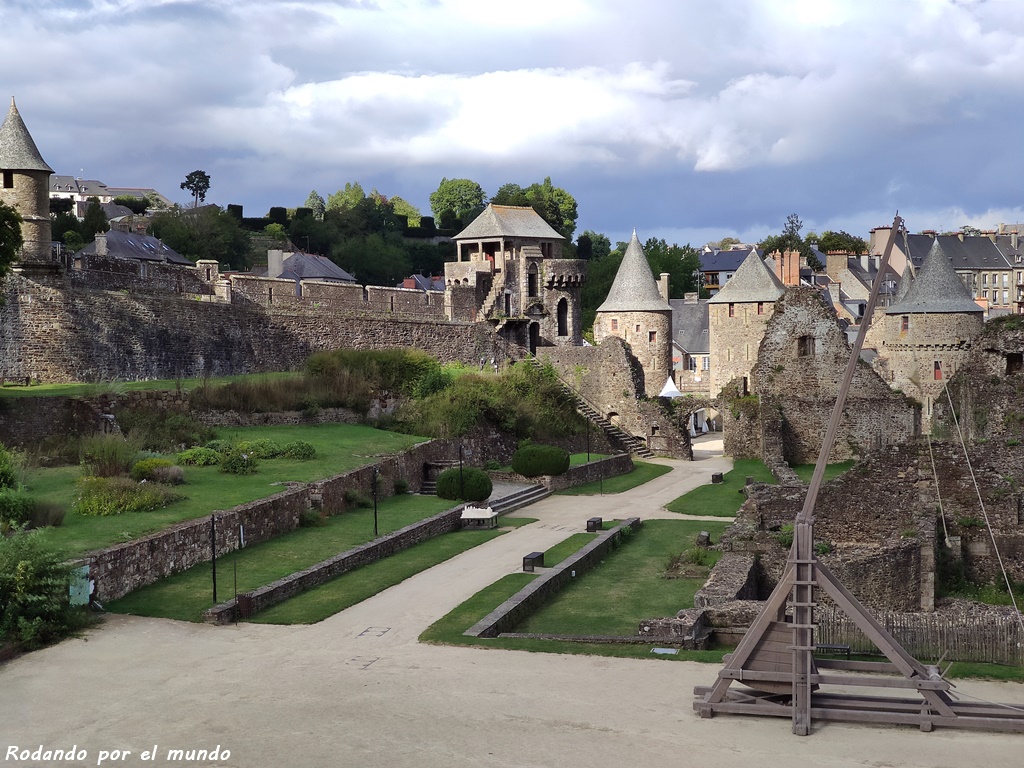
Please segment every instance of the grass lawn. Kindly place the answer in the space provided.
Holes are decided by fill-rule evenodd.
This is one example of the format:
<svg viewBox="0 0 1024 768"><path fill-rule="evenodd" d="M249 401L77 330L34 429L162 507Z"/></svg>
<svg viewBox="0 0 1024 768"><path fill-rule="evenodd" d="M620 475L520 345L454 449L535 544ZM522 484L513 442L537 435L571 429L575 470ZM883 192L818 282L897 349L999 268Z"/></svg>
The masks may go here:
<svg viewBox="0 0 1024 768"><path fill-rule="evenodd" d="M517 628L516 632L626 636L635 636L639 622L646 618L672 616L683 608L692 607L695 592L703 585L705 579L665 579L664 574L669 559L692 547L700 530L709 531L716 542L729 523L679 520L645 520L638 533L623 538L623 544L606 557L600 566L573 582ZM717 561L718 551L711 551L710 565Z"/></svg>
<svg viewBox="0 0 1024 768"><path fill-rule="evenodd" d="M584 452L585 453L575 453L570 455L570 466L577 466L586 464L591 462L600 460L608 457L610 455L591 452L589 455L589 462L588 461L588 454Z"/></svg>
<svg viewBox="0 0 1024 768"><path fill-rule="evenodd" d="M853 467L856 463L853 459L849 461L826 465L823 481L827 483L829 481ZM812 477L815 466L814 464L793 465L792 469L805 484L809 483Z"/></svg>
<svg viewBox="0 0 1024 768"><path fill-rule="evenodd" d="M774 478L761 460L747 460L741 459L734 462L734 468L723 475L723 482L719 484L701 486L679 497L666 505L666 509L672 512L684 514L734 517L746 497L741 492L748 476L753 476L756 482L775 483Z"/></svg>
<svg viewBox="0 0 1024 768"><path fill-rule="evenodd" d="M499 529L458 531L434 538L384 559L361 567L255 615L250 621L257 623L276 624L310 624L323 620L384 590L459 554L505 533Z"/></svg>
<svg viewBox="0 0 1024 768"><path fill-rule="evenodd" d="M655 464L639 461L634 461L634 468L629 473L607 478L602 481L595 481L571 488L557 491L557 495L584 495L615 494L632 489L671 471L671 466Z"/></svg>
<svg viewBox="0 0 1024 768"><path fill-rule="evenodd" d="M424 631L419 638L422 642L438 644L461 645L540 652L593 655L617 657L687 660L721 663L724 651L681 651L678 655L656 656L650 651L658 643L621 645L510 638L475 638L464 636L464 632L535 578L536 574L515 573L507 576L482 590ZM588 572L588 577L596 572Z"/></svg>
<svg viewBox="0 0 1024 768"><path fill-rule="evenodd" d="M594 540L596 534L592 533L578 533L572 535L563 541L545 551L544 556L544 562L547 567L555 566L581 549Z"/></svg>
<svg viewBox="0 0 1024 768"><path fill-rule="evenodd" d="M218 601L230 599L234 593L235 567L237 563L237 587L239 592L251 590L308 567L373 539L373 509L356 509L331 518L324 527L301 528L268 541L219 557L217 561ZM133 592L104 606L110 611L199 622L203 610L213 605L211 563L207 562ZM383 535L452 507L452 502L432 497L408 494L382 500L378 506L379 532Z"/></svg>
<svg viewBox="0 0 1024 768"><path fill-rule="evenodd" d="M198 378L113 382L88 383L84 382L38 384L27 386L20 386L5 384L0 388L0 398L36 397L47 396L94 396L100 394L114 394L131 391L162 391L191 390L205 383L214 386L244 379L276 379L297 378L303 375L299 372L274 372L276 373L248 374L210 378L205 380Z"/></svg>
<svg viewBox="0 0 1024 768"><path fill-rule="evenodd" d="M75 481L82 472L77 466L34 470L27 477L28 490L37 497L62 504L69 509L62 526L44 530L46 539L76 555L160 530L174 523L207 515L216 510L225 510L284 490L283 481L314 481L371 463L378 456L399 452L427 438L388 432L361 425L323 424L218 429L218 437L235 440L268 438L282 444L301 439L314 445L318 456L308 461L281 459L263 460L255 475L233 475L220 472L218 467L185 467L186 484L177 488L186 498L156 511L101 517L81 516L70 510L75 490Z"/></svg>

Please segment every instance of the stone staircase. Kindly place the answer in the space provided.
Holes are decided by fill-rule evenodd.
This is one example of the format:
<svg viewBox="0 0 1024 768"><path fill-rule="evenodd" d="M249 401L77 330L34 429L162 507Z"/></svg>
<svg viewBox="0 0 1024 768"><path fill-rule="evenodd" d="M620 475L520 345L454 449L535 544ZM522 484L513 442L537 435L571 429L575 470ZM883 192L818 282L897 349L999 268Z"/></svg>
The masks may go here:
<svg viewBox="0 0 1024 768"><path fill-rule="evenodd" d="M503 296L505 287L505 273L502 271L494 275L492 286L481 306L478 319L485 320L489 318L493 312L499 296Z"/></svg>
<svg viewBox="0 0 1024 768"><path fill-rule="evenodd" d="M583 395L576 390L559 376L557 380L563 390L572 400L578 412L602 430L612 444L633 455L647 459L654 458L654 454L649 450L644 440L623 430L609 421L587 402ZM531 357L529 362L539 368L543 366L536 357Z"/></svg>
<svg viewBox="0 0 1024 768"><path fill-rule="evenodd" d="M538 501L551 495L551 491L542 485L535 485L523 489L501 498L490 504L491 508L500 515L506 514Z"/></svg>

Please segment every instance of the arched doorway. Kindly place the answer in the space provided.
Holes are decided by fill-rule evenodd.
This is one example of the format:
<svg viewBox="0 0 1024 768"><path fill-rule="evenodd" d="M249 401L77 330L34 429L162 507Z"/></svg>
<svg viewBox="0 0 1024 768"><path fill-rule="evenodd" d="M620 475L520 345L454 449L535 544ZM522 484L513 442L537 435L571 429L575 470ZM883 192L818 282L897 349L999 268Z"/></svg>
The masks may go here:
<svg viewBox="0 0 1024 768"><path fill-rule="evenodd" d="M531 322L529 329L529 350L531 354L536 355L537 347L539 346L540 336L540 327L538 322Z"/></svg>
<svg viewBox="0 0 1024 768"><path fill-rule="evenodd" d="M563 337L568 335L568 306L567 299L563 297L559 301L557 307L557 336Z"/></svg>

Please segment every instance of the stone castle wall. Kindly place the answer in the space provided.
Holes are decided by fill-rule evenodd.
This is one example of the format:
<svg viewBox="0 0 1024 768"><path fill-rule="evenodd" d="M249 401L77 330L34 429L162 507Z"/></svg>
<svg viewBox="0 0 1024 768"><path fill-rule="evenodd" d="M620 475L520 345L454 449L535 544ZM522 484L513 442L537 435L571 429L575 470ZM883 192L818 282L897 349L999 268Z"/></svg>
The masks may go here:
<svg viewBox="0 0 1024 768"><path fill-rule="evenodd" d="M294 296L294 283L283 281L250 281L256 298L239 296L234 303L190 300L174 293L77 289L63 276L33 279L13 274L4 281L4 301L0 309L0 378L33 378L43 381L135 380L265 372L298 368L311 352L345 347L370 349L416 347L444 361L477 362L481 357L516 358L523 354L519 348L498 336L489 325L444 321L441 295L425 297L423 292L399 290L368 291L371 297L390 305L390 293L404 312L378 311L363 302L340 307L328 306L308 297L300 301ZM291 295L280 303L258 302L258 286L281 282L291 287ZM425 302L413 311L411 301ZM325 289L314 285L312 293Z"/></svg>
<svg viewBox="0 0 1024 768"><path fill-rule="evenodd" d="M710 377L710 396L716 397L725 384L735 379L748 379L756 359L760 342L765 332L765 328L775 311L775 302L752 302L748 303L721 304L715 303L709 305ZM729 316L731 308L733 316Z"/></svg>

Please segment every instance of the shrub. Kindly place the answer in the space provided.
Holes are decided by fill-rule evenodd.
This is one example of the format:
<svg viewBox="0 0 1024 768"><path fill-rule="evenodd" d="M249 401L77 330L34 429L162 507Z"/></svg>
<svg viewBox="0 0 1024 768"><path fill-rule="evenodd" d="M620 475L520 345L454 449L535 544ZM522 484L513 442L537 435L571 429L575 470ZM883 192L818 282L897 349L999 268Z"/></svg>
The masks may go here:
<svg viewBox="0 0 1024 768"><path fill-rule="evenodd" d="M484 463L484 469L487 471L497 471L501 469L501 464L497 460L491 459Z"/></svg>
<svg viewBox="0 0 1024 768"><path fill-rule="evenodd" d="M135 463L131 470L130 475L135 481L150 480L155 480L154 473L161 468L167 468L173 466L172 462L168 459L164 458L147 458Z"/></svg>
<svg viewBox="0 0 1024 768"><path fill-rule="evenodd" d="M220 454L224 454L232 450L233 446L230 441L221 439L215 439L206 443L204 447Z"/></svg>
<svg viewBox="0 0 1024 768"><path fill-rule="evenodd" d="M120 435L114 434L98 434L85 439L82 444L82 460L91 475L97 477L113 477L127 474L135 463L137 458L138 448L131 444Z"/></svg>
<svg viewBox="0 0 1024 768"><path fill-rule="evenodd" d="M156 483L138 483L128 478L83 477L78 480L78 495L73 505L74 510L80 514L90 516L107 516L130 512L150 511L161 508L182 497L166 486Z"/></svg>
<svg viewBox="0 0 1024 768"><path fill-rule="evenodd" d="M36 506L35 500L26 493L9 488L0 489L0 525L7 529L21 526L30 522Z"/></svg>
<svg viewBox="0 0 1024 768"><path fill-rule="evenodd" d="M52 527L59 527L63 522L67 510L62 505L55 502L40 500L36 500L35 507L30 522L31 528Z"/></svg>
<svg viewBox="0 0 1024 768"><path fill-rule="evenodd" d="M50 548L34 531L0 539L0 639L11 640L28 649L35 648L69 634L85 623L85 613L71 608L68 599L71 569L64 554Z"/></svg>
<svg viewBox="0 0 1024 768"><path fill-rule="evenodd" d="M464 467L460 470L456 467L444 471L438 477L436 487L437 496L444 499L469 501L476 502L486 500L491 494L493 489L492 482L486 472L476 467Z"/></svg>
<svg viewBox="0 0 1024 768"><path fill-rule="evenodd" d="M344 500L347 506L353 507L370 508L373 504L372 498L354 489L345 490Z"/></svg>
<svg viewBox="0 0 1024 768"><path fill-rule="evenodd" d="M178 464L194 466L211 466L220 463L222 454L215 450L204 447L197 447L183 451L178 454L176 459Z"/></svg>
<svg viewBox="0 0 1024 768"><path fill-rule="evenodd" d="M0 489L9 488L13 488L17 486L17 473L15 461L13 455L0 443Z"/></svg>
<svg viewBox="0 0 1024 768"><path fill-rule="evenodd" d="M301 512L299 522L300 527L322 527L327 525L327 517L319 510L310 509Z"/></svg>
<svg viewBox="0 0 1024 768"><path fill-rule="evenodd" d="M282 455L283 449L275 442L265 438L255 440L239 442L235 447L234 450L253 456L258 459L268 459L275 458Z"/></svg>
<svg viewBox="0 0 1024 768"><path fill-rule="evenodd" d="M159 452L173 452L185 448L203 444L212 439L214 435L213 429L195 420L187 414L171 411L137 408L121 410L116 414L118 423L127 437L139 447Z"/></svg>
<svg viewBox="0 0 1024 768"><path fill-rule="evenodd" d="M403 479L399 478L394 481L394 491L395 495L402 495L407 494L409 489L408 482Z"/></svg>
<svg viewBox="0 0 1024 768"><path fill-rule="evenodd" d="M542 475L561 475L569 468L570 458L568 452L563 449L554 446L536 445L531 444L518 449L512 458L511 465L514 471L526 477L534 477Z"/></svg>
<svg viewBox="0 0 1024 768"><path fill-rule="evenodd" d="M236 474L251 474L257 472L259 461L254 455L246 453L236 448L223 455L220 464L220 471L225 473Z"/></svg>
<svg viewBox="0 0 1024 768"><path fill-rule="evenodd" d="M310 460L316 457L316 450L313 445L305 441L295 441L286 444L283 449L283 456L290 459L297 460Z"/></svg>

